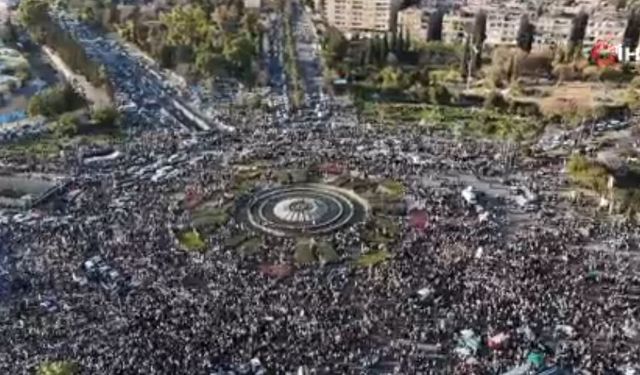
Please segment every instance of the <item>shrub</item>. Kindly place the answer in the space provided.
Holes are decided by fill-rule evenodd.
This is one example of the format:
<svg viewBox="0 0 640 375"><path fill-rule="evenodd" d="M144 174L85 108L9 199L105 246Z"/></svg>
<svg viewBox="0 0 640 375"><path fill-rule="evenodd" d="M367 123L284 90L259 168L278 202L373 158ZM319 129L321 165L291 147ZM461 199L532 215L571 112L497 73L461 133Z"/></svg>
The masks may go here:
<svg viewBox="0 0 640 375"><path fill-rule="evenodd" d="M92 118L98 126L103 127L109 127L107 128L117 127L120 115L118 111L113 107L105 107L103 108L99 108L94 110L92 114Z"/></svg>
<svg viewBox="0 0 640 375"><path fill-rule="evenodd" d="M635 76L631 81L630 83L631 87L635 88L640 89L640 76Z"/></svg>
<svg viewBox="0 0 640 375"><path fill-rule="evenodd" d="M574 80L580 77L573 64L557 64L553 70L553 75L557 78L559 82L564 82Z"/></svg>
<svg viewBox="0 0 640 375"><path fill-rule="evenodd" d="M77 134L79 129L78 124L77 118L71 114L63 114L58 120L54 126L54 133L58 138L65 137L71 137Z"/></svg>
<svg viewBox="0 0 640 375"><path fill-rule="evenodd" d="M591 81L596 81L600 79L600 69L596 66L586 66L586 67L582 69L582 77L584 80Z"/></svg>
<svg viewBox="0 0 640 375"><path fill-rule="evenodd" d="M452 96L448 89L444 86L440 85L437 85L430 87L429 92L430 102L434 104L446 105L451 104Z"/></svg>
<svg viewBox="0 0 640 375"><path fill-rule="evenodd" d="M501 93L495 90L491 90L485 99L484 104L484 109L496 109L503 110L507 108L508 104Z"/></svg>
<svg viewBox="0 0 640 375"><path fill-rule="evenodd" d="M63 84L44 90L32 97L29 101L27 112L28 112L29 116L36 116L41 115L47 117L53 117L76 109L80 107L84 104L84 100L77 94L75 92L71 86L67 84Z"/></svg>
<svg viewBox="0 0 640 375"><path fill-rule="evenodd" d="M581 186L592 190L598 193L602 194L607 191L608 187L609 172L604 166L595 161L590 160L579 154L572 155L567 164L567 173L573 182Z"/></svg>
<svg viewBox="0 0 640 375"><path fill-rule="evenodd" d="M37 375L73 375L78 373L78 366L74 363L67 361L54 361L50 362L41 363L37 371Z"/></svg>
<svg viewBox="0 0 640 375"><path fill-rule="evenodd" d="M624 72L615 68L609 67L604 67L600 72L599 78L603 81L621 82L625 79L626 75Z"/></svg>
<svg viewBox="0 0 640 375"><path fill-rule="evenodd" d="M630 87L625 94L624 102L625 102L630 109L636 109L640 108L640 94L639 94L637 89Z"/></svg>
<svg viewBox="0 0 640 375"><path fill-rule="evenodd" d="M539 107L537 103L535 102L512 100L509 104L509 111L516 114L524 116L539 116L541 115Z"/></svg>

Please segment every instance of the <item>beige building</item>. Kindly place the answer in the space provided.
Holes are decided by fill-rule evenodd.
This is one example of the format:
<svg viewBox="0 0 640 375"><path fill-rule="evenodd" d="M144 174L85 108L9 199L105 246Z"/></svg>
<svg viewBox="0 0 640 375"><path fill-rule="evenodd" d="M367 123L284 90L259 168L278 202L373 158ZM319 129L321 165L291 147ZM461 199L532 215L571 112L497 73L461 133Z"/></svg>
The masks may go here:
<svg viewBox="0 0 640 375"><path fill-rule="evenodd" d="M538 47L554 45L562 45L566 43L570 34L572 25L572 17L568 16L559 16L543 15L534 21L536 28L536 34L534 40L534 47Z"/></svg>
<svg viewBox="0 0 640 375"><path fill-rule="evenodd" d="M258 9L261 7L261 0L244 0L244 6L245 8Z"/></svg>
<svg viewBox="0 0 640 375"><path fill-rule="evenodd" d="M605 40L610 41L616 44L622 44L624 33L626 28L627 20L616 13L599 13L597 14L593 14L589 19L584 42L585 46L593 45L597 40Z"/></svg>
<svg viewBox="0 0 640 375"><path fill-rule="evenodd" d="M339 29L348 37L357 34L369 34L387 32L390 30L390 25L392 18L392 10L393 0L325 0L323 10L325 20L331 25Z"/></svg>
<svg viewBox="0 0 640 375"><path fill-rule="evenodd" d="M421 41L426 41L429 21L429 15L427 11L416 6L412 6L398 12L397 19L397 30L410 36L412 40Z"/></svg>
<svg viewBox="0 0 640 375"><path fill-rule="evenodd" d="M449 13L444 15L442 29L442 41L446 43L464 43L466 36L471 30L474 20L474 16L472 13L460 12L455 13Z"/></svg>

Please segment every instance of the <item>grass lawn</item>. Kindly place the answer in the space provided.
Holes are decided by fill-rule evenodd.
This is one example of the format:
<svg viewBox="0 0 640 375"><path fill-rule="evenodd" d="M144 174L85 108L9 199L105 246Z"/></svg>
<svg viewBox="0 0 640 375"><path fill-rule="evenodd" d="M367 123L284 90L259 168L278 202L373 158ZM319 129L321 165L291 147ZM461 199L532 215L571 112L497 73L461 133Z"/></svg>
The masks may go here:
<svg viewBox="0 0 640 375"><path fill-rule="evenodd" d="M247 233L248 234L239 234L229 238L225 242L225 246L229 248L235 249L240 255L244 256L248 256L256 253L260 248L263 242L260 238Z"/></svg>
<svg viewBox="0 0 640 375"><path fill-rule="evenodd" d="M196 211L192 214L193 219L192 224L197 228L210 229L214 229L223 225L228 221L229 215L226 209L221 207L219 208L203 208Z"/></svg>
<svg viewBox="0 0 640 375"><path fill-rule="evenodd" d="M78 367L75 363L68 361L48 361L39 365L36 374L39 375L74 375L78 373Z"/></svg>
<svg viewBox="0 0 640 375"><path fill-rule="evenodd" d="M203 251L206 246L200 235L197 231L193 230L191 231L187 231L183 232L178 235L178 239L182 245L186 248L191 251Z"/></svg>
<svg viewBox="0 0 640 375"><path fill-rule="evenodd" d="M381 244L383 245L387 245L395 239L400 229L397 223L390 219L386 217L381 217L379 216L374 219L375 220L372 227L364 232L364 239L370 244L376 246Z"/></svg>
<svg viewBox="0 0 640 375"><path fill-rule="evenodd" d="M399 200L403 198L405 193L405 189L403 184L401 182L392 180L384 180L380 185L382 192L387 195L389 199L395 200Z"/></svg>
<svg viewBox="0 0 640 375"><path fill-rule="evenodd" d="M316 261L316 257L312 248L313 244L312 240L307 238L298 238L295 248L294 259L297 264L304 265L308 265L313 263Z"/></svg>
<svg viewBox="0 0 640 375"><path fill-rule="evenodd" d="M262 240L257 237L250 237L244 241L239 245L237 249L239 253L243 256L249 256L256 253L260 248L262 244Z"/></svg>
<svg viewBox="0 0 640 375"><path fill-rule="evenodd" d="M399 123L405 123L427 127L437 130L445 130L461 136L478 136L493 139L528 139L538 134L541 129L541 123L532 118L523 117L511 114L504 114L496 111L477 108L468 108L427 104L397 103L382 103L366 102L362 111L365 121L376 122L395 126Z"/></svg>
<svg viewBox="0 0 640 375"><path fill-rule="evenodd" d="M331 262L336 261L340 258L332 245L324 241L322 241L317 244L317 249L318 257L321 261L326 262Z"/></svg>
<svg viewBox="0 0 640 375"><path fill-rule="evenodd" d="M373 251L366 254L362 255L356 260L356 264L361 267L367 267L374 266L386 261L392 255L388 251L384 250L376 250L378 251Z"/></svg>
<svg viewBox="0 0 640 375"><path fill-rule="evenodd" d="M0 148L0 157L3 155L9 156L18 154L21 155L32 155L41 158L49 158L54 157L62 150L70 146L77 144L105 145L115 143L121 141L124 135L121 133L97 133L89 135L80 135L72 137L57 137L52 134L47 134L31 139L5 145Z"/></svg>

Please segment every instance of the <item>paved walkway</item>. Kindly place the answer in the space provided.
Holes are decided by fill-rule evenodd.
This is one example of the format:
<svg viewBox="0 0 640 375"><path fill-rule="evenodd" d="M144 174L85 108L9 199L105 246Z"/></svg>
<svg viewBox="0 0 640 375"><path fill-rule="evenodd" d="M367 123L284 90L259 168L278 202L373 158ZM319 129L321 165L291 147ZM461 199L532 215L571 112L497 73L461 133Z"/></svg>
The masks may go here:
<svg viewBox="0 0 640 375"><path fill-rule="evenodd" d="M79 91L83 92L86 99L88 101L95 107L101 108L102 107L107 107L111 105L111 101L105 90L94 87L84 76L74 73L58 55L51 49L45 46L43 50L46 55L51 61L53 66L60 72L67 82L73 85L76 89L80 88Z"/></svg>

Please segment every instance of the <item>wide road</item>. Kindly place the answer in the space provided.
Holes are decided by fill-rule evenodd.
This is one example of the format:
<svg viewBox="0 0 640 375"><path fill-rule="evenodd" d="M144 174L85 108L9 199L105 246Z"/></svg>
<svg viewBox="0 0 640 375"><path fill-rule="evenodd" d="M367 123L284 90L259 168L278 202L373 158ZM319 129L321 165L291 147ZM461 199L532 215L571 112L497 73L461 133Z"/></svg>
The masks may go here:
<svg viewBox="0 0 640 375"><path fill-rule="evenodd" d="M304 80L305 98L306 104L311 107L315 107L323 97L323 70L321 62L320 49L320 41L310 16L306 11L303 5L297 0L292 0L292 23L293 35L296 45L296 54L299 66Z"/></svg>
<svg viewBox="0 0 640 375"><path fill-rule="evenodd" d="M106 38L98 32L67 13L57 11L53 16L58 21L59 25L84 47L89 57L105 66L107 75L115 88L116 105L134 104L137 112L127 114L146 125L156 127L168 126L179 127L191 130L210 130L215 123L220 128L224 128L223 124L218 124L218 120L211 121L195 111L180 100L177 92L163 77L161 73L148 64L133 56L121 45L117 41Z"/></svg>

